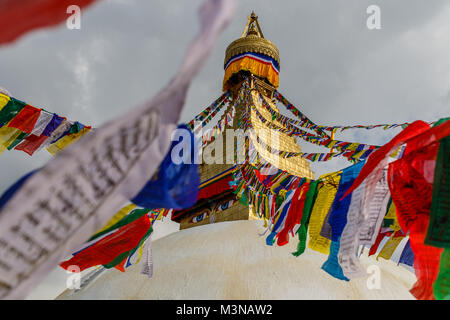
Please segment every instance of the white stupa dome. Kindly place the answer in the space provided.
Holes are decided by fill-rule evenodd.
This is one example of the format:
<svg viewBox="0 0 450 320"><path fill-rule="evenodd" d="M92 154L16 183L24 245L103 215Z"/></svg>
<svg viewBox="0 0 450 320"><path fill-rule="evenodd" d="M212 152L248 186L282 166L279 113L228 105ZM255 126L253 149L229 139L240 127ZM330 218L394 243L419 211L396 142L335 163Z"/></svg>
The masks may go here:
<svg viewBox="0 0 450 320"><path fill-rule="evenodd" d="M390 261L380 260L362 255L361 260L363 266L375 265L380 268L381 289L368 289L366 278L353 279L349 282L335 279L320 268L327 256L307 248L304 254L296 258L290 253L296 250L297 238L291 238L288 245L281 247L265 245L265 237L259 237L258 233L264 230L260 221L250 220L217 223L183 230L169 235L152 243L154 271L152 279L140 274L141 265L130 266L124 274L114 269L107 270L93 281L78 291L65 291L57 299L414 299L409 291L416 279L414 274Z"/></svg>

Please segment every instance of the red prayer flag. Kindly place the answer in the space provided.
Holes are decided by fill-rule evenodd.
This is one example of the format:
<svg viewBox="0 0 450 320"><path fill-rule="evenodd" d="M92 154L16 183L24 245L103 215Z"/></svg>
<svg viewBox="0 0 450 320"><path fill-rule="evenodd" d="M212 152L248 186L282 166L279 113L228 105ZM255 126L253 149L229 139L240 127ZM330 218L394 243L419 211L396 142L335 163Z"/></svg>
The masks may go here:
<svg viewBox="0 0 450 320"><path fill-rule="evenodd" d="M265 182L264 181L267 177L267 175L264 175L259 171L255 169L254 171L256 176L261 183Z"/></svg>
<svg viewBox="0 0 450 320"><path fill-rule="evenodd" d="M9 122L8 126L11 127L16 128L26 133L31 133L40 115L41 109L39 109L29 105L27 105Z"/></svg>
<svg viewBox="0 0 450 320"><path fill-rule="evenodd" d="M384 237L388 237L391 236L392 232L393 231L382 232L382 229L380 229L380 231L374 243L370 248L368 256L374 255L377 251L379 246L384 238Z"/></svg>
<svg viewBox="0 0 450 320"><path fill-rule="evenodd" d="M407 144L404 156L400 159L390 164L388 168L388 181L393 201L396 207L397 216L400 227L409 234L411 248L414 254L414 267L417 280L410 292L418 299L425 299L429 300L434 299L432 286L438 276L440 259L443 249L424 244L425 237L428 229L432 196L434 167L438 149L439 143L435 142L423 148L423 140L415 139Z"/></svg>
<svg viewBox="0 0 450 320"><path fill-rule="evenodd" d="M289 242L289 238L288 233L289 231L293 232L293 228L301 222L302 214L307 192L309 188L310 183L306 183L296 189L296 190L291 201L291 204L286 217L285 224L284 228L278 233L277 246L283 246Z"/></svg>
<svg viewBox="0 0 450 320"><path fill-rule="evenodd" d="M141 240L148 231L151 226L150 218L146 215L120 228L112 234L101 239L89 247L78 253L70 259L59 264L61 267L67 270L71 265L75 265L79 267L80 271L98 265L103 265L109 263L122 253L131 250L138 245ZM120 263L118 266L120 271Z"/></svg>
<svg viewBox="0 0 450 320"><path fill-rule="evenodd" d="M34 29L39 28L53 26L62 22L69 18L72 13L67 13L67 8L72 5L76 5L83 9L97 0L9 0L0 0L0 45L14 41L24 34Z"/></svg>
<svg viewBox="0 0 450 320"><path fill-rule="evenodd" d="M119 265L114 266L114 268L122 272L125 272L125 267L124 267L126 262L128 258L128 257L124 259L118 264Z"/></svg>
<svg viewBox="0 0 450 320"><path fill-rule="evenodd" d="M437 128L441 127L441 134L442 134L449 129L444 127L445 123L430 130L430 126L426 122L420 121L416 121L403 130L390 141L386 144L381 147L370 155L360 173L353 183L352 185L341 199L341 200L355 190L365 179L379 164L383 160L387 157L392 150L397 147L411 139L415 137L420 137L422 133L426 132L427 130L435 132ZM450 121L447 121L449 125Z"/></svg>
<svg viewBox="0 0 450 320"><path fill-rule="evenodd" d="M30 135L27 137L19 144L13 149L17 150L21 150L27 153L31 156L35 153L34 152L50 137L43 135L38 136L34 135Z"/></svg>
<svg viewBox="0 0 450 320"><path fill-rule="evenodd" d="M432 128L426 123L422 121L416 121L401 132L388 143L373 153L370 157L346 195L350 193L363 182L366 177L399 145L406 143L404 155L399 159L389 164L388 169L388 183L392 198L395 205L399 225L405 233L409 233L411 248L415 255L414 264L417 280L410 292L418 299L434 299L432 286L437 277L439 270L440 257L443 249L425 245L424 241L428 227L431 204L435 162L436 160L439 141L450 134L450 120ZM375 244L370 250L375 252L383 236L379 235Z"/></svg>

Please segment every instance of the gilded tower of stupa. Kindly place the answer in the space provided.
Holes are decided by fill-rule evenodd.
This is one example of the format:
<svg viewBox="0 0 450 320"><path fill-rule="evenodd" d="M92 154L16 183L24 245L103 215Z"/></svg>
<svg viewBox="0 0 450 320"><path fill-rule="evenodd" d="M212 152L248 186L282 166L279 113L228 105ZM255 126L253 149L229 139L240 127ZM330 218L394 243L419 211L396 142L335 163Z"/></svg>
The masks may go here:
<svg viewBox="0 0 450 320"><path fill-rule="evenodd" d="M279 87L279 81L280 61L278 48L270 41L264 37L256 15L252 12L240 38L232 42L226 49L224 64L225 73L223 83L223 91L229 91L229 106L222 117L226 116L230 108L235 107L233 119L218 138L203 147L203 154L213 154L216 161L212 163L203 163L199 166L201 182L198 202L191 208L173 213L172 220L180 222L180 230L201 225L224 221L247 220L255 218L248 206L238 201L229 184L232 179L232 174L238 158L239 146L230 150L229 145L237 146L236 133L242 124L242 114L247 111L250 116L251 126L258 134L258 138L265 146L273 146L276 138L276 144L288 152L301 152L300 146L296 143L295 138L268 128L264 123L260 116L276 125L280 125L262 105L262 99L274 110L279 111L273 100L274 91ZM259 156L277 168L299 177L314 178L314 174L310 168L309 162L302 158L280 158L254 142L255 148L258 152ZM244 84L247 85L251 103L259 113L259 118L249 107L245 101L237 101ZM227 144L227 139L234 142Z"/></svg>

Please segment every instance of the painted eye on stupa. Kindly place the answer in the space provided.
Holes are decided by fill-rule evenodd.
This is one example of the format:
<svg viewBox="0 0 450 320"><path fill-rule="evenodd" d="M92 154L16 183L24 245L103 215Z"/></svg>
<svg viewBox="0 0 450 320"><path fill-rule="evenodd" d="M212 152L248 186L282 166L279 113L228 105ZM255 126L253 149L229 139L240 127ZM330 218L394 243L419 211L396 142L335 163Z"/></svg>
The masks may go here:
<svg viewBox="0 0 450 320"><path fill-rule="evenodd" d="M223 211L227 209L228 209L229 205L229 202L224 202L226 203L222 203L219 208L219 210Z"/></svg>
<svg viewBox="0 0 450 320"><path fill-rule="evenodd" d="M235 200L232 200L222 203L218 206L217 211L224 211L228 209L230 207L231 207L234 201Z"/></svg>
<svg viewBox="0 0 450 320"><path fill-rule="evenodd" d="M208 214L209 213L205 212L192 218L191 221L193 223L197 223L205 219L208 215Z"/></svg>

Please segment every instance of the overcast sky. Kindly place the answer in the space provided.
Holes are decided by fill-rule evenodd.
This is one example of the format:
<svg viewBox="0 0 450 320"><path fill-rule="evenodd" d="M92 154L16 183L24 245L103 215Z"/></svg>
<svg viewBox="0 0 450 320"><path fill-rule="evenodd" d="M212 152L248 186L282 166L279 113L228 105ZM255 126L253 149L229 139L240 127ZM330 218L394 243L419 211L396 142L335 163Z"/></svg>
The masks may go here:
<svg viewBox="0 0 450 320"><path fill-rule="evenodd" d="M418 119L432 121L450 114L450 2L446 0L376 0L292 0L286 1L253 0L239 2L235 18L221 36L204 68L192 84L182 116L182 121L187 121L200 112L221 94L224 53L228 44L240 36L251 10L255 10L265 36L279 47L281 63L279 91L318 125L343 125L411 122ZM187 46L198 30L197 11L201 0L170 1L160 0L102 0L82 13L81 30L68 30L64 23L60 27L30 33L12 45L0 48L0 85L9 90L13 96L34 105L95 127L152 97L172 77L179 66ZM25 173L44 164L50 157L45 150L31 157L20 151L7 151L0 156L0 191L3 191ZM348 131L336 138L376 144L385 144L397 131L375 130ZM373 3L381 8L381 30L369 30L366 25L367 16L366 9ZM320 174L336 170L348 165L347 160L334 160L327 163L313 164L313 170ZM304 145L305 152L317 149Z"/></svg>

